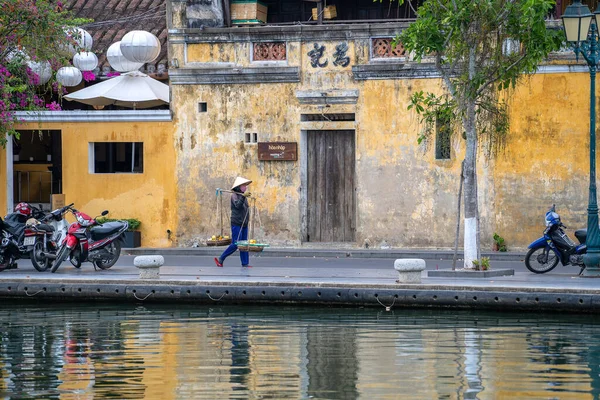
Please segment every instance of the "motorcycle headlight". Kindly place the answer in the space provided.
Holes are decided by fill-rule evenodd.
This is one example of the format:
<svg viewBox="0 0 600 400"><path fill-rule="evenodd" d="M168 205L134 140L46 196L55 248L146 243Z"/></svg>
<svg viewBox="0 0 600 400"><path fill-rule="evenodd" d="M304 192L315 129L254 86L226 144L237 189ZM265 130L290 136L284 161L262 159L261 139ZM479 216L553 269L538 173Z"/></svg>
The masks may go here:
<svg viewBox="0 0 600 400"><path fill-rule="evenodd" d="M91 223L91 221L88 221L81 216L82 215L77 215L76 218L78 222L82 227L86 227L90 225Z"/></svg>
<svg viewBox="0 0 600 400"><path fill-rule="evenodd" d="M560 219L559 215L555 212L550 212L546 214L545 221L545 225L548 226L560 223Z"/></svg>

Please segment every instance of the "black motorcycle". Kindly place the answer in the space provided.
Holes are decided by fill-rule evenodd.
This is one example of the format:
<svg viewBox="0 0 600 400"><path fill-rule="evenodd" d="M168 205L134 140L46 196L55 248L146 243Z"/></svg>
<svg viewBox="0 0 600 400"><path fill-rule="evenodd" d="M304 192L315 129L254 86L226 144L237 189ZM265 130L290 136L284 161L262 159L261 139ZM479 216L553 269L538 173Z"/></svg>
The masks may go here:
<svg viewBox="0 0 600 400"><path fill-rule="evenodd" d="M19 259L29 259L33 246L25 244L25 237L32 234L32 230L27 225L27 221L31 218L38 220L44 220L47 213L42 210L41 206L38 208L29 204L27 204L31 211L30 215L25 215L19 212L14 212L5 216L4 219L0 218L0 271L17 268L16 261ZM42 224L38 229L41 230L46 226Z"/></svg>

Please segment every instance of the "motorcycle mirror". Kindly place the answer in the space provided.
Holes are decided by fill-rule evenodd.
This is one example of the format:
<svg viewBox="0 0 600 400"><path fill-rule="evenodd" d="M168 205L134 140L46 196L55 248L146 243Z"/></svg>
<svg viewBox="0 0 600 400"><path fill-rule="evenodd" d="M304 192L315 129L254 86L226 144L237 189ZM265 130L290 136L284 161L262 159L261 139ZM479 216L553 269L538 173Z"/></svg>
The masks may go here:
<svg viewBox="0 0 600 400"><path fill-rule="evenodd" d="M103 216L107 215L109 212L108 210L104 210L101 214Z"/></svg>

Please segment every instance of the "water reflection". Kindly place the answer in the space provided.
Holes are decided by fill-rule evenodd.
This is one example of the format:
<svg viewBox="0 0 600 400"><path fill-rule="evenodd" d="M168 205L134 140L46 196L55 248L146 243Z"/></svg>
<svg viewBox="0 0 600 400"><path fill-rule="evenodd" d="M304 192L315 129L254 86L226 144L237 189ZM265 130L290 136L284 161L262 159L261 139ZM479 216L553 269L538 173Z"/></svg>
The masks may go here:
<svg viewBox="0 0 600 400"><path fill-rule="evenodd" d="M570 398L597 399L600 394L600 335L596 321L588 316L559 316L532 314L500 314L450 311L354 309L259 307L68 305L37 305L23 303L0 305L0 315L3 325L0 335L0 398L40 398L85 399L111 397L133 399L225 398L332 399L388 399L406 398L423 399Z"/></svg>

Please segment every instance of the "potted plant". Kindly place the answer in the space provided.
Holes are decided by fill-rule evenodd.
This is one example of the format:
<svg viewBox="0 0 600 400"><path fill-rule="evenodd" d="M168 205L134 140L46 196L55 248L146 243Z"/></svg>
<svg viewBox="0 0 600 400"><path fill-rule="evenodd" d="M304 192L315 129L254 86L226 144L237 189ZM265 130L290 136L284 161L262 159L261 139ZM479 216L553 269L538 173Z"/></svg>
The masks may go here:
<svg viewBox="0 0 600 400"><path fill-rule="evenodd" d="M493 236L494 244L493 250L495 251L506 252L507 248L505 243L505 239L496 233L495 232Z"/></svg>
<svg viewBox="0 0 600 400"><path fill-rule="evenodd" d="M486 271L490 269L490 262L489 257L482 257L481 260L473 260L472 262L474 266L476 271Z"/></svg>
<svg viewBox="0 0 600 400"><path fill-rule="evenodd" d="M141 233L138 229L141 224L139 220L134 218L126 219L97 218L98 222L102 223L116 221L127 221L129 226L128 225L128 230L124 234L124 241L123 248L135 248L141 246Z"/></svg>

